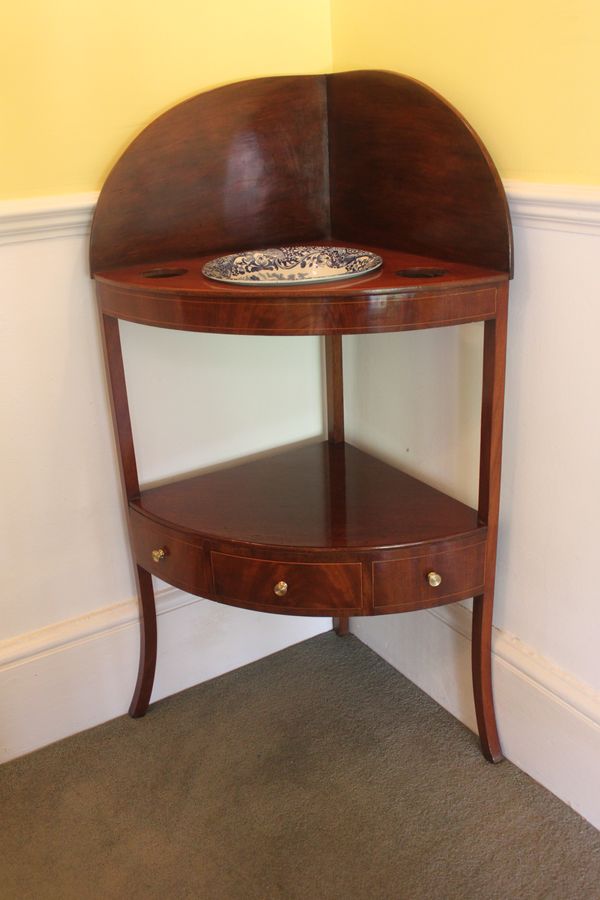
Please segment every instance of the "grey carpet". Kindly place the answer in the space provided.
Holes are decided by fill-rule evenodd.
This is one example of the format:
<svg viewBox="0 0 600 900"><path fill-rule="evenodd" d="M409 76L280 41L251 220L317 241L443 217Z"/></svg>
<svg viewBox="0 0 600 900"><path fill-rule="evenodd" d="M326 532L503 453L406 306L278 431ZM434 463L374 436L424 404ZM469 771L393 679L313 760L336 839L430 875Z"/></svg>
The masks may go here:
<svg viewBox="0 0 600 900"><path fill-rule="evenodd" d="M325 634L154 705L144 720L123 717L0 767L0 897L8 898L147 898L231 900L390 898L462 898L600 899L600 833L511 764L489 765L480 755L476 737L356 639Z"/></svg>

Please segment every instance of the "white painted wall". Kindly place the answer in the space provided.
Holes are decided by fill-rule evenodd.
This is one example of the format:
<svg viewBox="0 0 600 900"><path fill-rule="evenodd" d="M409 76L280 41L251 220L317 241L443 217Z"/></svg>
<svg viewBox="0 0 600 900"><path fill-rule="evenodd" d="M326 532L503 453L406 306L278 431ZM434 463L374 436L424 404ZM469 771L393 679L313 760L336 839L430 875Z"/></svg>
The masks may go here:
<svg viewBox="0 0 600 900"><path fill-rule="evenodd" d="M7 638L94 610L132 595L133 587L127 551L122 542L123 528L112 438L108 427L107 406L92 291L85 269L85 239L83 235L0 246L0 266L3 272L2 329L2 458L2 538L0 542L2 578L0 638Z"/></svg>
<svg viewBox="0 0 600 900"><path fill-rule="evenodd" d="M128 553L123 542L123 514L108 407L92 282L87 275L87 235L8 244L0 247L3 276L2 403L3 536L0 546L4 579L0 638L7 638L123 600L134 592ZM319 338L263 338L196 335L124 324L123 339L135 434L139 438L141 482L146 482L322 434L321 371Z"/></svg>
<svg viewBox="0 0 600 900"><path fill-rule="evenodd" d="M517 273L510 321L502 535L498 574L498 627L516 635L563 668L600 691L600 655L597 648L600 631L600 583L594 573L600 555L600 521L597 514L600 497L600 417L597 410L600 387L600 291L598 275L600 236L517 227Z"/></svg>
<svg viewBox="0 0 600 900"><path fill-rule="evenodd" d="M104 374L93 288L86 269L90 198L0 204L1 335L2 429L0 468L3 476L0 551L0 758L12 756L125 711L133 688L137 642L132 567L125 538L124 517ZM139 442L141 480L145 482L322 435L323 425L320 343L318 338L259 338L194 335L125 324L123 334L127 374L130 378L134 430ZM251 615L204 601L169 601L164 611L155 697L177 690L331 627L330 619ZM51 728L37 722L32 710L53 710ZM82 684L94 689L91 713L82 705ZM123 628L127 629L127 653L123 654ZM162 653L167 641L172 654Z"/></svg>
<svg viewBox="0 0 600 900"><path fill-rule="evenodd" d="M516 277L511 285L499 560L495 622L501 630L514 634L550 660L600 691L600 584L594 575L600 537L597 506L600 495L600 417L597 412L600 383L600 290L598 286L599 235L528 227L517 220L515 227ZM347 378L347 430L349 438L474 506L476 502L483 328L480 324L411 333L344 338Z"/></svg>
<svg viewBox="0 0 600 900"><path fill-rule="evenodd" d="M124 322L120 325L140 478L143 484L181 473L214 465L284 444L322 436L323 431L321 384L321 345L318 337L279 337L199 334L161 329Z"/></svg>

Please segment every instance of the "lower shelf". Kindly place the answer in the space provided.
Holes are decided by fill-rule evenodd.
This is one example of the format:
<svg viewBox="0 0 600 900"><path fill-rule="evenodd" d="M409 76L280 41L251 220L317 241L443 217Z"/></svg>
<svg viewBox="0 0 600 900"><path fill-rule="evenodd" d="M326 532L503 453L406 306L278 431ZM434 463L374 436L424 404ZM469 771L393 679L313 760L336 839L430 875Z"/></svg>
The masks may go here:
<svg viewBox="0 0 600 900"><path fill-rule="evenodd" d="M324 442L144 491L130 506L132 545L137 564L178 588L219 601L264 611L314 615L365 615L410 610L447 603L476 594L483 589L487 529L479 524L476 511L350 445Z"/></svg>

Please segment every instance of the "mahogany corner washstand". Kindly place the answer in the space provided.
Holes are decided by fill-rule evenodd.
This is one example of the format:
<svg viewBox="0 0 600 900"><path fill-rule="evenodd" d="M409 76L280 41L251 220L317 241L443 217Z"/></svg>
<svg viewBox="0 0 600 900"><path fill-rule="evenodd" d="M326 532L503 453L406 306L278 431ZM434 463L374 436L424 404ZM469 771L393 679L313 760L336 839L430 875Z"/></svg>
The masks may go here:
<svg viewBox="0 0 600 900"><path fill-rule="evenodd" d="M424 609L474 596L472 655L475 705L483 754L494 762L501 758L491 685L491 634L498 518L508 289L512 256L511 226L503 187L484 146L459 114L437 94L416 81L393 73L366 71L320 76L277 77L240 82L201 94L162 114L136 138L115 166L100 194L91 235L91 271L95 279L141 608L140 671L129 713L141 717L148 707L154 678L157 634L152 575L193 594L232 605L269 612L333 617L339 635L347 631L349 617ZM139 488L119 334L118 319L164 328L246 335L324 335L328 440L149 489ZM342 335L413 330L485 321L478 510L471 508L344 442ZM383 258L383 268L365 277L309 286L233 286L204 278L203 263L226 252L310 243L371 249Z"/></svg>

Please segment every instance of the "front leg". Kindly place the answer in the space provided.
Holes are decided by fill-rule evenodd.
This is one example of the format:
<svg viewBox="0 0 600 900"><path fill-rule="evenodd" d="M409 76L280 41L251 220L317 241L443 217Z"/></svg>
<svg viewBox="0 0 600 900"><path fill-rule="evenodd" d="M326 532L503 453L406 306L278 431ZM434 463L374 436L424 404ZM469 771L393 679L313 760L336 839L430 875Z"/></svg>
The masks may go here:
<svg viewBox="0 0 600 900"><path fill-rule="evenodd" d="M151 573L137 565L140 614L140 655L137 681L129 710L129 715L134 718L144 716L148 708L154 681L157 653L157 627L154 592Z"/></svg>
<svg viewBox="0 0 600 900"><path fill-rule="evenodd" d="M472 671L475 708L482 751L485 758L494 763L501 761L503 757L497 727L492 689L491 648L493 593L489 591L474 598L472 630Z"/></svg>

